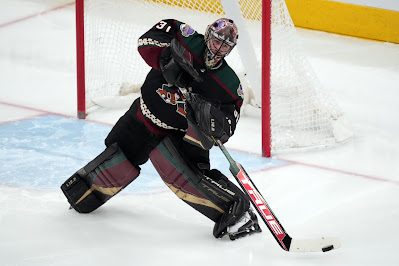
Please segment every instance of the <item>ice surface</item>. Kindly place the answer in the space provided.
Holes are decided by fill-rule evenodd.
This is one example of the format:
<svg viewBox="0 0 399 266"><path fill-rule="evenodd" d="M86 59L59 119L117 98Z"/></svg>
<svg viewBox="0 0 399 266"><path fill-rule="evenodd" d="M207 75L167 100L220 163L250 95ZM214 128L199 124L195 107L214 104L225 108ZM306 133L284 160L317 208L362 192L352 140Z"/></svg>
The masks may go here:
<svg viewBox="0 0 399 266"><path fill-rule="evenodd" d="M399 124L399 45L371 41L307 30L299 30L305 51L321 80L345 111L355 134L352 140L342 145L322 150L275 154L272 160L260 157L260 121L250 117L242 117L235 134L226 145L233 157L243 165L291 237L306 238L324 236L341 236L342 247L338 250L326 253L292 254L283 252L262 223L263 233L232 242L227 239L213 239L212 232L213 224L181 201L163 184L150 165L144 166L142 175L124 191L93 213L84 215L68 210L67 201L58 187L68 176L83 166L104 148L103 139L113 124L127 109L98 110L85 121L76 120L76 97L74 15L74 5L70 4L56 11L30 16L72 2L68 1L22 0L18 1L2 0L0 13L0 166L0 265L174 265L178 264L199 265L398 265L399 229ZM229 175L227 162L219 150L212 150L212 165ZM13 23L7 23L25 17L29 18Z"/></svg>

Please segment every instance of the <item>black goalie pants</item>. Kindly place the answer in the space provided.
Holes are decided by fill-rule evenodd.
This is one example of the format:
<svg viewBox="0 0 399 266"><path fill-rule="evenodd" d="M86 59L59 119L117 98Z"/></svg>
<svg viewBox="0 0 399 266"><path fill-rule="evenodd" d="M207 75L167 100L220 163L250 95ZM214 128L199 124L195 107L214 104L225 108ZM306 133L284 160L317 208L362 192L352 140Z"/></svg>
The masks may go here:
<svg viewBox="0 0 399 266"><path fill-rule="evenodd" d="M137 166L144 164L149 159L149 155L167 135L165 134L157 134L153 133L147 128L143 122L138 119L137 113L140 112L139 107L139 99L136 99L130 108L117 122L105 140L105 145L108 147L117 142L120 147L132 165ZM176 139L181 140L180 148L184 149L188 160L196 164L201 163L205 165L209 165L209 151L201 149L182 140L184 133L180 132L170 133Z"/></svg>

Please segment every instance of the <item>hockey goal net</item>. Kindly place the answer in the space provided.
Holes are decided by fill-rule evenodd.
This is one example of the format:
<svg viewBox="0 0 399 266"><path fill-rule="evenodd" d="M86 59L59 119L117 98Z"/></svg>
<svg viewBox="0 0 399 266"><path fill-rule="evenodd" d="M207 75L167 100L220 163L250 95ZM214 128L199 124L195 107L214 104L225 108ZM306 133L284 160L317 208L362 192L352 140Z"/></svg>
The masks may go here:
<svg viewBox="0 0 399 266"><path fill-rule="evenodd" d="M301 51L300 44L296 35L296 31L284 0L107 0L76 0L78 92L78 118L85 118L96 105L108 106L130 104L140 91L140 87L150 69L137 52L137 40L146 31L162 19L173 18L187 23L199 32L203 34L208 24L220 17L230 17L238 24L239 34L238 45L226 59L239 76L244 87L245 104L259 107L262 106L263 154L270 157L270 152L293 148L325 145L342 141L350 137L351 133L338 124L343 114L337 104L326 94L306 58Z"/></svg>

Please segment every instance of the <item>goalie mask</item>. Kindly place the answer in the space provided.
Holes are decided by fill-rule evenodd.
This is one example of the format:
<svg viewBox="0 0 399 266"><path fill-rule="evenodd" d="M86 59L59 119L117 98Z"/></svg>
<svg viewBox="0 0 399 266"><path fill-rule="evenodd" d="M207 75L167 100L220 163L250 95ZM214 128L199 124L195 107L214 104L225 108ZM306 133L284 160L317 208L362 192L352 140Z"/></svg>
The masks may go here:
<svg viewBox="0 0 399 266"><path fill-rule="evenodd" d="M205 50L204 55L205 66L209 69L217 68L221 63L223 58L228 55L235 46L237 41L238 36L238 32L237 27L232 19L222 18L217 20L213 23L207 27L204 38L206 46Z"/></svg>

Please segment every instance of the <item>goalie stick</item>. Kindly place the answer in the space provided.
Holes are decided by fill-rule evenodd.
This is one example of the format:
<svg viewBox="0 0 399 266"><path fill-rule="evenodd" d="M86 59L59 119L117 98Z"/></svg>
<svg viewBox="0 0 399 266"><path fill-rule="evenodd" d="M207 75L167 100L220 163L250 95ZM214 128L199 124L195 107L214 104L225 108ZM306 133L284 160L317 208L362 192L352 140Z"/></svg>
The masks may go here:
<svg viewBox="0 0 399 266"><path fill-rule="evenodd" d="M248 175L242 165L233 159L221 141L212 137L213 141L217 144L228 161L230 165L229 169L232 174L244 192L249 198L252 204L278 243L283 250L291 252L320 252L318 251L326 252L334 249L338 249L341 245L340 239L337 237L323 237L308 239L302 239L292 238L285 230L273 212L270 207ZM180 91L182 92L189 103L192 99L191 94L186 88L179 87Z"/></svg>
<svg viewBox="0 0 399 266"><path fill-rule="evenodd" d="M233 160L221 141L212 138L219 147L229 162L230 164L229 170L237 181L242 189L250 199L252 204L278 243L284 250L292 252L309 252L322 251L324 252L339 248L341 246L340 239L336 237L323 237L311 239L298 239L290 237L281 224L273 212L270 207L252 181L241 164Z"/></svg>

